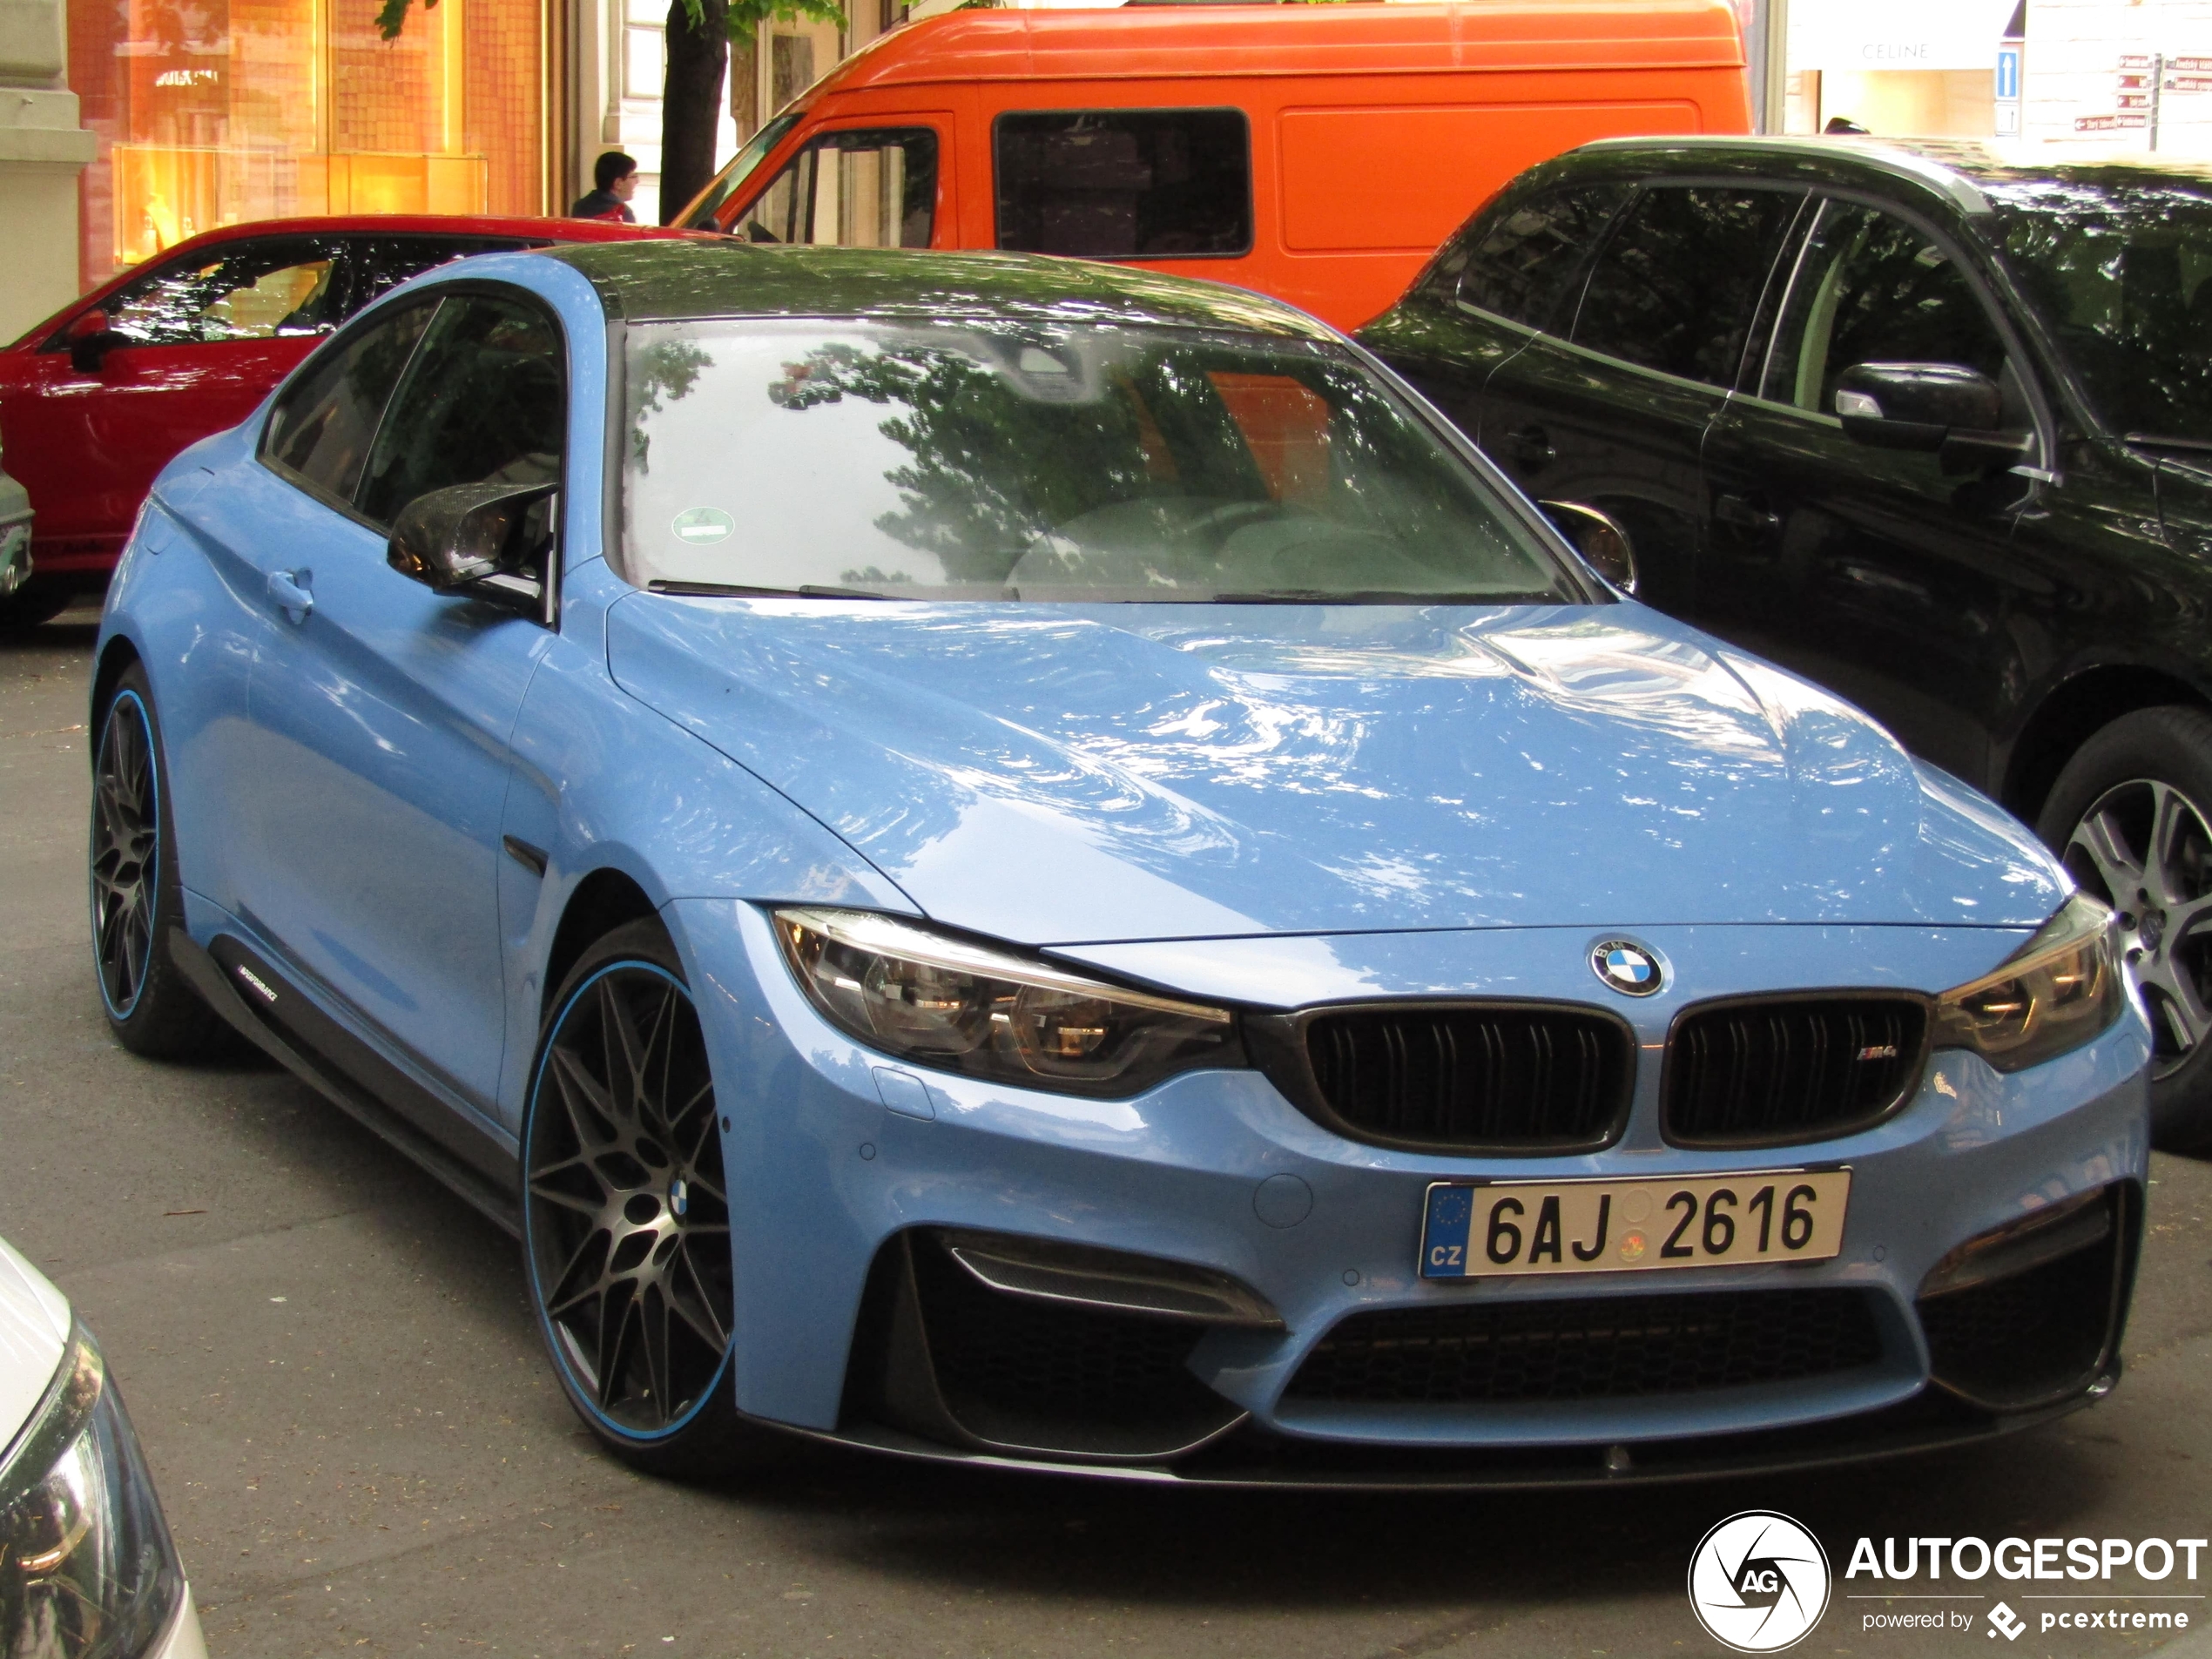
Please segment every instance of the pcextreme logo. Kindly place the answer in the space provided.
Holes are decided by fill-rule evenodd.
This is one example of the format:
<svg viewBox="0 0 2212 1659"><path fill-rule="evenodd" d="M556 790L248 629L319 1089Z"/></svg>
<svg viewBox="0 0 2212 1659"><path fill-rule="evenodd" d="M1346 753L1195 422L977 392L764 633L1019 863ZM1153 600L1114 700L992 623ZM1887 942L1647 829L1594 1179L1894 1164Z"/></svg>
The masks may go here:
<svg viewBox="0 0 2212 1659"><path fill-rule="evenodd" d="M1689 1598L1698 1622L1713 1638L1738 1652L1775 1653L1796 1644L1813 1629L1829 1603L1830 1571L1824 1548L1810 1531L1791 1518L1774 1512L1753 1510L1732 1515L1709 1530L1693 1554L1689 1575Z"/></svg>

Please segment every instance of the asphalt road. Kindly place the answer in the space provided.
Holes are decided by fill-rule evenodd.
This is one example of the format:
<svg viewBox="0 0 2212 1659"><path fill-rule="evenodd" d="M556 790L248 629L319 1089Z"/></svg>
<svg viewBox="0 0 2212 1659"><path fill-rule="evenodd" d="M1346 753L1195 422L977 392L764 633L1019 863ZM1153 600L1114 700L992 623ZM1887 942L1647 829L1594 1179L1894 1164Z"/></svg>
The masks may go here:
<svg viewBox="0 0 2212 1659"><path fill-rule="evenodd" d="M0 647L0 1231L60 1283L107 1350L151 1458L217 1655L1169 1656L1669 1656L1721 1651L1693 1622L1683 1588L1690 1549L1713 1522L1744 1507L1776 1507L1811 1526L1841 1570L1857 1535L2204 1537L2212 1507L2212 1164L2159 1158L2125 1381L2101 1406L1998 1447L1835 1474L1655 1489L1406 1499L1155 1492L820 1456L751 1489L698 1490L640 1480L598 1453L572 1420L542 1360L510 1241L305 1087L257 1063L183 1069L137 1061L108 1038L90 973L82 869L88 786L84 702L94 619L76 614ZM1863 1579L1844 1583L1800 1654L2074 1654L2146 1651L2149 1635L2060 1631L2002 1643L1979 1624L1959 1636L1865 1629L1866 1602ZM1905 1588L1985 1598L2101 1588L1920 1581ZM2145 1589L2202 1595L2179 1578Z"/></svg>

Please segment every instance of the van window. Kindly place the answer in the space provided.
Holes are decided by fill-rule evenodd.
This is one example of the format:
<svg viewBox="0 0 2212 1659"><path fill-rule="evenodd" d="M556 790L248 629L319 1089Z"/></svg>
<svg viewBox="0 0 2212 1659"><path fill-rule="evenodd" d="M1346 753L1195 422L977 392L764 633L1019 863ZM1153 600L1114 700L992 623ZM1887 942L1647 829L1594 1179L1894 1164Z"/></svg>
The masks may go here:
<svg viewBox="0 0 2212 1659"><path fill-rule="evenodd" d="M1554 189L1487 215L1465 234L1457 297L1464 304L1541 330L1552 317L1573 276L1631 187L1625 184L1601 184Z"/></svg>
<svg viewBox="0 0 2212 1659"><path fill-rule="evenodd" d="M1716 386L1732 387L1756 307L1779 246L1802 200L1800 192L1671 185L1648 188L1621 220L1591 270L1571 337L1575 344L1649 368Z"/></svg>
<svg viewBox="0 0 2212 1659"><path fill-rule="evenodd" d="M1250 132L1244 112L1232 109L1008 112L994 122L997 247L1005 250L1098 258L1236 257L1250 252L1252 240Z"/></svg>
<svg viewBox="0 0 2212 1659"><path fill-rule="evenodd" d="M937 179L938 137L931 128L907 128L833 132L807 143L755 201L732 233L752 242L853 246L927 247L932 240Z"/></svg>

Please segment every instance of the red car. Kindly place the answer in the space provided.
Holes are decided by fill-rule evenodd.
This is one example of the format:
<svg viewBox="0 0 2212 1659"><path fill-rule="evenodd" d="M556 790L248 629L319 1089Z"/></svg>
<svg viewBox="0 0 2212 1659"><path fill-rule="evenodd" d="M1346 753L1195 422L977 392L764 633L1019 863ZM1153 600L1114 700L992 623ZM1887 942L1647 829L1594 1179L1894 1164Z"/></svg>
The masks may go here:
<svg viewBox="0 0 2212 1659"><path fill-rule="evenodd" d="M563 242L693 234L598 220L382 216L289 219L233 226L202 234L111 280L0 351L0 464L27 489L34 512L31 580L0 601L0 629L32 625L58 612L78 591L98 591L114 566L138 508L158 470L186 445L239 421L327 334L389 288L424 270L464 255Z"/></svg>

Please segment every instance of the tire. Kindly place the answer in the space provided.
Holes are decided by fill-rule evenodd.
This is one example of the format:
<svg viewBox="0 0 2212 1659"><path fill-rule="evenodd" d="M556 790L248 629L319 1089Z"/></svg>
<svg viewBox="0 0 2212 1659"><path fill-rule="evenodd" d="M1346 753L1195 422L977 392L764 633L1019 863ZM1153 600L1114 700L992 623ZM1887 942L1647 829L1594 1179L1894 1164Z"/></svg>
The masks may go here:
<svg viewBox="0 0 2212 1659"><path fill-rule="evenodd" d="M2111 904L2121 917L2123 960L2149 1011L2155 1044L2151 1069L2153 1143L2171 1152L2212 1152L2212 715L2191 707L2167 706L2138 711L2110 723L2083 745L2060 772L2038 819L2038 833L2084 888Z"/></svg>
<svg viewBox="0 0 2212 1659"><path fill-rule="evenodd" d="M616 928L584 953L554 997L534 1065L522 1144L524 1269L538 1328L570 1403L603 1445L636 1468L658 1476L683 1478L730 1476L781 1460L788 1438L743 1417L735 1408L732 1271L721 1135L703 1035L678 956L664 929L650 919Z"/></svg>
<svg viewBox="0 0 2212 1659"><path fill-rule="evenodd" d="M34 578L14 593L0 599L0 634L28 630L45 623L68 608L76 597L72 589Z"/></svg>
<svg viewBox="0 0 2212 1659"><path fill-rule="evenodd" d="M158 719L144 670L135 662L125 671L103 705L95 741L94 787L88 851L92 942L96 978L109 1028L125 1049L145 1057L172 1060L199 1059L227 1043L228 1028L185 978L165 948L168 930L183 923L182 885L178 871Z"/></svg>

